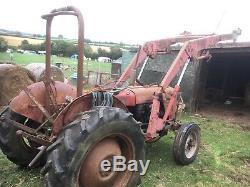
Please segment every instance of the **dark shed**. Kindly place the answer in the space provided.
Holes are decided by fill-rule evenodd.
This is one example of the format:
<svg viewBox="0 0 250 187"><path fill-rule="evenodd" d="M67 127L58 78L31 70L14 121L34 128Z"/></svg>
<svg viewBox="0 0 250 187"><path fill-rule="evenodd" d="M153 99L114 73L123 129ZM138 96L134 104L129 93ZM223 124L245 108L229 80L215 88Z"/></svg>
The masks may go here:
<svg viewBox="0 0 250 187"><path fill-rule="evenodd" d="M241 43L224 43L218 44L213 48L209 50L212 55L212 59L208 62L204 62L200 63L199 71L195 73L197 78L196 92L193 96L194 100L195 109L201 109L208 106L222 106L244 108L250 106L250 42L243 42Z"/></svg>
<svg viewBox="0 0 250 187"><path fill-rule="evenodd" d="M212 58L208 61L194 62L188 67L181 84L181 94L188 110L193 111L203 108L210 105L222 105L244 107L250 105L250 42L246 42L242 43L219 43L214 48L208 49L212 55ZM143 73L140 81L146 84L159 83L165 74L178 52L179 51L174 51L169 54L160 54L154 59L150 59L146 65ZM128 52L123 54L122 69L123 70L135 53L133 52ZM176 82L179 75L171 82L172 87Z"/></svg>

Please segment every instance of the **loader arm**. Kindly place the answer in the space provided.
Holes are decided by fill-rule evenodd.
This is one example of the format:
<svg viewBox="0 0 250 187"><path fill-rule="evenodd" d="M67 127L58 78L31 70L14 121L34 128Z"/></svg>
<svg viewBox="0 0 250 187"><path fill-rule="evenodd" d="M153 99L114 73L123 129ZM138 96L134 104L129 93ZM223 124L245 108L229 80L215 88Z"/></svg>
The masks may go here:
<svg viewBox="0 0 250 187"><path fill-rule="evenodd" d="M209 48L213 46L217 43L221 41L228 40L232 40L235 36L234 32L231 34L217 35L213 35L200 38L191 40L185 42L177 56L168 70L162 81L160 85L164 88L166 88L171 82L183 66L188 59L189 58L196 59L199 57L199 53L201 50Z"/></svg>
<svg viewBox="0 0 250 187"><path fill-rule="evenodd" d="M157 53L161 52L165 53L169 52L169 49L171 45L181 42L181 43L194 39L202 38L206 36L211 36L209 35L185 35L181 36L170 38L159 40L151 41L147 42L141 47L140 47L138 51L134 56L122 75L120 77L116 85L116 86L120 84L119 83L126 81L130 76L133 72L133 70L137 68L140 64L144 62L144 61L147 57L154 58L157 54Z"/></svg>
<svg viewBox="0 0 250 187"><path fill-rule="evenodd" d="M226 40L230 40L234 39L241 33L235 30L232 34L214 35L207 36L191 40L185 42L177 56L168 70L165 76L159 86L158 90L154 94L152 104L150 117L148 127L145 136L146 141L150 141L156 137L158 132L166 128L166 124L170 124L171 122L175 122L176 113L177 109L177 95L180 89L180 83L183 76L188 65L190 60L197 59L200 55L201 50L206 49L213 46L220 41ZM178 82L174 89L170 99L167 103L164 103L165 112L163 117L159 117L160 107L160 97L165 95L164 91L169 85L174 78L184 65L184 67Z"/></svg>

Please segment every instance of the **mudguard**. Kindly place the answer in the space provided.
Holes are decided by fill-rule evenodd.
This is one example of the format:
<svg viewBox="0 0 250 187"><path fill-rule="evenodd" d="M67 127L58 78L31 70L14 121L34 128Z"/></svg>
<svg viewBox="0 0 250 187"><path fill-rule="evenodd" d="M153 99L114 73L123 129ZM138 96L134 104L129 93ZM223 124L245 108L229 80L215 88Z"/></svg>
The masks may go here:
<svg viewBox="0 0 250 187"><path fill-rule="evenodd" d="M42 123L43 121L43 114L30 98L24 90L20 92L18 96L17 96L11 101L9 106L11 110L17 113L33 120L37 122ZM56 81L54 82L53 82L51 87L54 95L55 96L55 100L58 105L64 104L66 100L65 99L66 96L71 96L74 100L76 97L76 89L73 87L69 85L62 82ZM40 103L43 106L45 106L46 98L46 91L45 87L44 82L37 82L27 87L27 90L35 97L36 101Z"/></svg>

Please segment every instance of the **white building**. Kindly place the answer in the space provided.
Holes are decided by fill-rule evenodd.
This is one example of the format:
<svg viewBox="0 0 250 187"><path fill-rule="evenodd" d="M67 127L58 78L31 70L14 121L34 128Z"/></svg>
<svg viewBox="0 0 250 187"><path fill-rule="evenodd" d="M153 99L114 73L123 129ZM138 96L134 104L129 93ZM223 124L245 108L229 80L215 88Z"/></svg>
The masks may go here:
<svg viewBox="0 0 250 187"><path fill-rule="evenodd" d="M111 62L111 59L107 57L99 57L98 60L98 62Z"/></svg>

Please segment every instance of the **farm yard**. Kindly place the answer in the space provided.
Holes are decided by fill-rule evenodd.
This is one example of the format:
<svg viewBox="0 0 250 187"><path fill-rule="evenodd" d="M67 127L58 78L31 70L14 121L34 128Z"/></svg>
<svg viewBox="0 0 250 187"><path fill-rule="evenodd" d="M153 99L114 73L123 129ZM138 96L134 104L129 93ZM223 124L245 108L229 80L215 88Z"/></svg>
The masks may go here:
<svg viewBox="0 0 250 187"><path fill-rule="evenodd" d="M74 6L68 6L54 9L41 17L46 21L46 35L0 29L0 187L38 187L42 186L57 187L109 187L146 187L189 186L193 187L220 186L250 186L250 76L249 72L250 42L240 42L236 39L242 34L241 28L222 34L194 34L188 30L176 36L153 40L149 40L142 45L126 44L123 36L116 37L122 41L90 39L84 23L89 24L81 10ZM52 19L60 15L74 15L78 21L78 39L69 39L66 33L65 38L60 32L57 37L50 35ZM105 25L107 32L100 32L108 39L107 33L112 35L115 30L109 31L110 25ZM117 21L117 34L124 29ZM155 13L151 17L157 15L157 22L163 17ZM142 20L138 19L136 24L142 26ZM104 25L97 24L100 31ZM130 14L134 17L130 22L134 21L137 15ZM145 8L144 12L151 12L150 9ZM102 11L95 11L95 17ZM223 15L217 27L220 27ZM65 27L65 21L64 26L65 31L71 27ZM148 32L148 26L143 32ZM192 20L188 19L191 26Z"/></svg>
<svg viewBox="0 0 250 187"><path fill-rule="evenodd" d="M206 186L250 186L250 174L249 170L250 164L250 151L249 147L250 143L249 132L240 127L237 123L219 119L212 117L204 117L200 115L194 115L182 114L180 118L178 118L185 122L190 121L196 122L201 128L202 142L199 155L195 162L187 166L179 166L175 164L172 154L172 145L174 137L174 134L164 137L156 143L152 144L147 144L146 149L146 158L151 160L148 172L146 174L142 179L142 183L139 187L154 187L177 186L197 186L201 187ZM43 183L39 168L34 171L18 167L6 159L7 158L0 152L0 187L7 187L11 186L20 187L40 187Z"/></svg>
<svg viewBox="0 0 250 187"><path fill-rule="evenodd" d="M250 141L247 122L238 120L230 121L225 118L213 115L188 114L182 113L178 119L184 122L192 121L200 125L201 130L202 140L199 154L197 160L189 166L179 166L174 162L172 154L172 145L174 138L173 132L168 136L164 137L156 143L146 145L146 158L151 160L148 172L142 179L141 187L151 187L182 186L186 185L191 186L250 186L250 176L249 170L250 164L250 151L249 147ZM0 152L0 186L8 186L27 187L32 186L37 187L42 186L43 180L39 168L34 171L18 167L12 163ZM22 66L26 65L32 62L44 63L44 56L40 55L22 54L14 53L14 62ZM52 62L62 62L72 68L63 72L69 77L76 69L76 62L74 59L52 56ZM110 72L110 63L101 63L93 61L88 61L83 64L91 70L96 71ZM0 61L10 61L8 53L0 53Z"/></svg>

